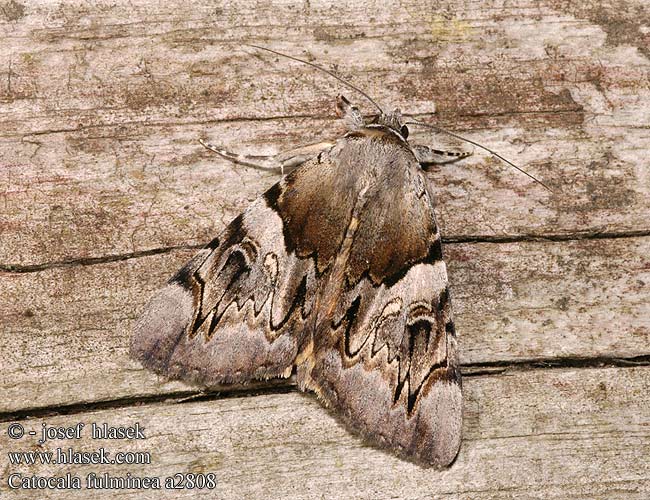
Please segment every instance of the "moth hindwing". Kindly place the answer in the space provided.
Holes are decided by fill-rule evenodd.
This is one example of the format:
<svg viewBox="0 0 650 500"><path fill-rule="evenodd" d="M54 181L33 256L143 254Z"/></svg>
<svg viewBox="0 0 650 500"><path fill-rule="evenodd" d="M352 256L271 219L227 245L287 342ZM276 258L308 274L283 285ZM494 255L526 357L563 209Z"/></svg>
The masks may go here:
<svg viewBox="0 0 650 500"><path fill-rule="evenodd" d="M351 428L373 442L420 463L441 467L452 463L460 446L462 405L461 384L446 268L442 257L440 233L435 221L433 204L421 167L433 154L429 147L409 143L399 112L381 113L374 123L366 123L357 109L340 96L336 107L350 131L333 143L310 146L268 160L279 165L299 166L260 197L184 267L151 300L136 325L131 349L133 356L149 368L166 376L208 385L234 383L289 376L295 368L299 388L314 391ZM240 156L214 149L231 160L244 162Z"/></svg>

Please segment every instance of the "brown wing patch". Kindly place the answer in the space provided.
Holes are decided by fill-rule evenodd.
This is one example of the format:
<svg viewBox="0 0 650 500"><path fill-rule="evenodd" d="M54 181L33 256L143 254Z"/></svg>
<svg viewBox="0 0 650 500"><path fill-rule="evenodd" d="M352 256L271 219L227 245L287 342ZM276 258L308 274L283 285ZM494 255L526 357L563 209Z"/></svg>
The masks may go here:
<svg viewBox="0 0 650 500"><path fill-rule="evenodd" d="M441 257L432 204L423 176L411 151L390 135L373 130L374 134L349 136L342 147L340 142L328 153L322 154L319 159L290 174L279 184L265 195L269 205L275 208L284 222L283 234L288 251L295 251L299 257L314 256L320 273L332 263L340 248L359 194L365 189L365 205L346 270L347 280L354 285L366 272L376 284L386 280L396 280L409 265Z"/></svg>
<svg viewBox="0 0 650 500"><path fill-rule="evenodd" d="M323 154L318 161L311 162L289 174L284 180L266 193L265 197L269 205L275 209L282 219L284 240L288 254L293 251L301 258L312 257L316 260L319 273L323 272L334 259L342 242L345 231L349 222L357 194L355 172L334 160L336 154Z"/></svg>

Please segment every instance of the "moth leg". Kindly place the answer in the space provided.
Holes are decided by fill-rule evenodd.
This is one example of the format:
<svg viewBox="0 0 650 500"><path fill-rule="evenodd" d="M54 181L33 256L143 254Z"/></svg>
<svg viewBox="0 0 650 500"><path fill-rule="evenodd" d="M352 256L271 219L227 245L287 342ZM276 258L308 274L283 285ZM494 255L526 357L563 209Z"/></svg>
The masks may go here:
<svg viewBox="0 0 650 500"><path fill-rule="evenodd" d="M333 147L335 143L324 141L322 142L316 143L304 146L291 150L279 153L273 157L276 161L280 163L280 169L282 174L284 174L284 169L289 167L293 169L310 160L317 157L320 153Z"/></svg>
<svg viewBox="0 0 650 500"><path fill-rule="evenodd" d="M472 155L474 153L467 151L463 152L459 151L448 151L435 149L428 146L415 144L411 146L415 153L418 161L421 165L423 167L436 164L446 164L458 161Z"/></svg>
<svg viewBox="0 0 650 500"><path fill-rule="evenodd" d="M216 153L220 156L234 163L265 171L276 171L283 175L286 169L293 169L317 156L321 152L332 147L334 144L330 142L321 142L304 146L270 156L244 155L232 153L200 140L199 142L208 149Z"/></svg>

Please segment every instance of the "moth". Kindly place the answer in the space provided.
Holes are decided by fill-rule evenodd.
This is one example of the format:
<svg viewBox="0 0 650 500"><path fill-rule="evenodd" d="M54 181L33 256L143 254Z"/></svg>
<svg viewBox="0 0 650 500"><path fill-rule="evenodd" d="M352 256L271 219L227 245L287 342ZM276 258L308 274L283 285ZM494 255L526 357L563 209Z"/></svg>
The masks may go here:
<svg viewBox="0 0 650 500"><path fill-rule="evenodd" d="M290 376L294 371L299 389L313 392L353 430L373 443L410 460L439 468L447 466L456 458L461 442L462 406L461 378L448 279L432 197L422 169L443 159L461 159L467 153L448 153L408 141L409 129L398 109L387 114L366 94L322 67L261 47L255 47L319 68L368 98L380 112L369 121L344 96L337 97L336 108L348 131L336 141L307 146L253 163L248 158L209 146L223 157L248 166L296 168L268 190L170 279L166 286L153 296L135 326L130 353L146 367L168 377L211 386Z"/></svg>

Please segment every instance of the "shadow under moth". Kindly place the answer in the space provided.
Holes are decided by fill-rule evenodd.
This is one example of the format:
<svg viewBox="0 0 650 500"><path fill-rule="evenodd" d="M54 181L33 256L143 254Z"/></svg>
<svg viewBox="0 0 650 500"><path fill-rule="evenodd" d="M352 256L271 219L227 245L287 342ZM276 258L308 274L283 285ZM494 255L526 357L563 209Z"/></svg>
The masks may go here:
<svg viewBox="0 0 650 500"><path fill-rule="evenodd" d="M441 251L441 235L435 219L433 200L422 171L425 165L463 158L468 153L448 153L408 142L408 124L397 110L387 114L366 94L322 67L261 47L255 47L319 68L366 97L379 111L372 121L365 120L357 108L341 95L337 100L337 111L349 131L333 143L323 142L269 158L256 157L257 161L208 146L231 161L255 167L296 167L230 223L221 234L201 250L154 295L136 324L130 352L146 367L166 376L210 386L289 376L295 371L299 389L312 391L349 426L371 442L421 464L443 467L454 461L461 443L462 402L461 379L446 267Z"/></svg>

